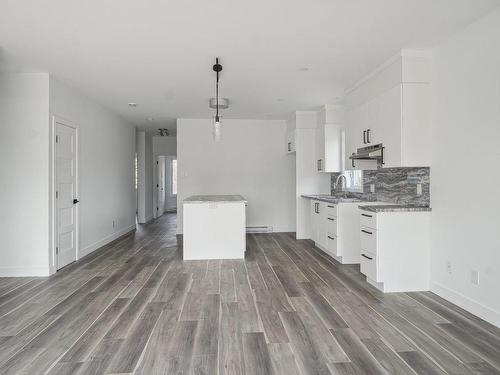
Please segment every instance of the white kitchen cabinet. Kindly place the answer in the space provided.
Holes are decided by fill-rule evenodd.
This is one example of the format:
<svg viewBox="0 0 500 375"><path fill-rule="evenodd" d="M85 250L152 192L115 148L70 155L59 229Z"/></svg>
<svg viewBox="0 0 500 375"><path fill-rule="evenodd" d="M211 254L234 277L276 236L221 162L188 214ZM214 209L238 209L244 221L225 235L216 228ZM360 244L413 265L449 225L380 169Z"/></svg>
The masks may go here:
<svg viewBox="0 0 500 375"><path fill-rule="evenodd" d="M403 167L430 165L430 157L427 146L429 140L430 120L429 116L430 110L430 75L428 71L429 60L424 56L416 54L402 54L370 74L367 78L348 93L346 97L346 131L345 151L346 169L366 169L377 166L375 161L354 161L354 166L349 157L361 147L382 143L384 147L384 167Z"/></svg>
<svg viewBox="0 0 500 375"><path fill-rule="evenodd" d="M365 204L376 205L385 203L381 202L348 202L332 203L313 200L311 202L311 226L312 232L311 239L315 242L317 247L326 252L342 264L353 264L360 263L360 240L359 221L358 206Z"/></svg>
<svg viewBox="0 0 500 375"><path fill-rule="evenodd" d="M361 266L360 267L361 272L366 275L368 282L384 292L398 292L421 291L429 290L430 266L429 234L430 230L430 212L380 212L376 213L363 210L359 210L359 221Z"/></svg>
<svg viewBox="0 0 500 375"><path fill-rule="evenodd" d="M342 145L342 131L344 119L344 108L340 105L326 105L318 112L317 120L315 150L316 156L316 170L319 172L339 172L343 169L341 163L343 150Z"/></svg>
<svg viewBox="0 0 500 375"><path fill-rule="evenodd" d="M296 151L296 130L291 130L287 132L286 143L285 147L286 153L290 153L288 154L295 153Z"/></svg>
<svg viewBox="0 0 500 375"><path fill-rule="evenodd" d="M326 220L327 214L326 207L326 203L321 201L315 200L311 200L311 227L312 239L318 246L324 250L327 246L326 227Z"/></svg>

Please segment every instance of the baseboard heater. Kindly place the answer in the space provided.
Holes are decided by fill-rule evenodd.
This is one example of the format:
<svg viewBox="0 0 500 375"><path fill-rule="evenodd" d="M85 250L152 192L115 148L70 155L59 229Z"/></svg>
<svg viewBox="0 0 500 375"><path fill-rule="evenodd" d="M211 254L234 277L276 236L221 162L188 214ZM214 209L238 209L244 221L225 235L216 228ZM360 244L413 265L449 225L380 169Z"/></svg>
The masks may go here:
<svg viewBox="0 0 500 375"><path fill-rule="evenodd" d="M271 226L247 226L246 229L246 233L272 233L273 231L273 227Z"/></svg>

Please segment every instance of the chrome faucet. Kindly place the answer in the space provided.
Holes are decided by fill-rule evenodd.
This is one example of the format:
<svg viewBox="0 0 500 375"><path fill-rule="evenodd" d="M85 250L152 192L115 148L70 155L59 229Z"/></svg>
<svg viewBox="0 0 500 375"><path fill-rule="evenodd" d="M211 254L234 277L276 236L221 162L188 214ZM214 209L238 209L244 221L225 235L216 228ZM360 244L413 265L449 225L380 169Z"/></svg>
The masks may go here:
<svg viewBox="0 0 500 375"><path fill-rule="evenodd" d="M340 186L342 186L342 193L345 189L347 184L347 180L345 175L344 174L340 174L337 178L335 182L334 189L336 191L339 184L339 182L343 177L344 181L344 184Z"/></svg>

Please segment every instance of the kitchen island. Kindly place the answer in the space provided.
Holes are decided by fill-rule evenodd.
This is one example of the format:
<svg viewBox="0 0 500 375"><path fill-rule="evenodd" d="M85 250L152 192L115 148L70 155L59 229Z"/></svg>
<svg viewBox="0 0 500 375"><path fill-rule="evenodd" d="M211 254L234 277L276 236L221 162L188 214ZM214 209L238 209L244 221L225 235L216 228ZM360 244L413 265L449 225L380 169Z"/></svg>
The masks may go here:
<svg viewBox="0 0 500 375"><path fill-rule="evenodd" d="M183 202L183 260L224 259L243 259L246 247L246 199L239 195L199 195L186 198Z"/></svg>

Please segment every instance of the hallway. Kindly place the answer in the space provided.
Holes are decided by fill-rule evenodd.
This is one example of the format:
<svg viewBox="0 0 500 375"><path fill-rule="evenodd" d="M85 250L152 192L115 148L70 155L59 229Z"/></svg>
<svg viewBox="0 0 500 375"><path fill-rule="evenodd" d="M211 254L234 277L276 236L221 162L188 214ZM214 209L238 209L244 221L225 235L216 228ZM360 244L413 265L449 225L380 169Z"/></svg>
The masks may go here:
<svg viewBox="0 0 500 375"><path fill-rule="evenodd" d="M0 374L102 374L109 373L164 374L386 374L472 374L500 374L500 330L429 292L384 295L365 283L357 267L340 265L313 247L310 241L296 241L291 233L247 235L246 261L197 261L183 262L175 233L175 214L166 214L161 217L48 278L0 278Z"/></svg>

